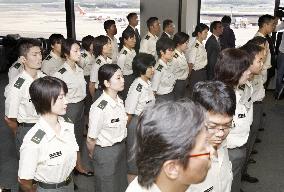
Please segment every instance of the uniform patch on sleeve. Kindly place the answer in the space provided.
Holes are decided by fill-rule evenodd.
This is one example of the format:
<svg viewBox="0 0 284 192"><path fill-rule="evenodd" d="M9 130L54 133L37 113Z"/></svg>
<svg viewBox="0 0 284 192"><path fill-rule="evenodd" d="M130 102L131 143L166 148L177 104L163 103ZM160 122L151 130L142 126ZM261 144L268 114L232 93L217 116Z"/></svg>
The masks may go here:
<svg viewBox="0 0 284 192"><path fill-rule="evenodd" d="M100 65L101 64L101 60L99 59L95 62Z"/></svg>
<svg viewBox="0 0 284 192"><path fill-rule="evenodd" d="M19 89L20 89L23 84L25 80L26 79L21 78L20 76L15 83L14 86L15 87Z"/></svg>
<svg viewBox="0 0 284 192"><path fill-rule="evenodd" d="M14 66L14 68L19 69L19 67L22 65L20 63L16 63Z"/></svg>
<svg viewBox="0 0 284 192"><path fill-rule="evenodd" d="M119 122L121 120L118 118L116 119L111 119L111 123Z"/></svg>
<svg viewBox="0 0 284 192"><path fill-rule="evenodd" d="M66 69L65 68L61 68L58 72L62 74L66 72Z"/></svg>
<svg viewBox="0 0 284 192"><path fill-rule="evenodd" d="M65 123L66 122L74 124L73 123L72 121L69 117L65 116L64 116Z"/></svg>
<svg viewBox="0 0 284 192"><path fill-rule="evenodd" d="M145 37L146 40L149 40L150 38L149 34L148 36L147 34Z"/></svg>
<svg viewBox="0 0 284 192"><path fill-rule="evenodd" d="M87 56L87 54L85 53L81 53L81 56L84 58L88 57Z"/></svg>
<svg viewBox="0 0 284 192"><path fill-rule="evenodd" d="M50 55L49 55L45 58L45 60L49 60L53 57Z"/></svg>
<svg viewBox="0 0 284 192"><path fill-rule="evenodd" d="M141 92L142 88L142 84L139 83L136 88L137 91L140 92Z"/></svg>
<svg viewBox="0 0 284 192"><path fill-rule="evenodd" d="M98 105L97 107L103 110L106 106L108 102L104 100L102 100Z"/></svg>
<svg viewBox="0 0 284 192"><path fill-rule="evenodd" d="M161 66L160 64L157 68L157 72L158 70L160 73L163 68L162 64Z"/></svg>
<svg viewBox="0 0 284 192"><path fill-rule="evenodd" d="M195 47L198 48L199 46L198 42L197 44L196 42Z"/></svg>
<svg viewBox="0 0 284 192"><path fill-rule="evenodd" d="M127 55L127 51L125 49L123 52L124 55Z"/></svg>
<svg viewBox="0 0 284 192"><path fill-rule="evenodd" d="M176 53L175 52L174 58L178 58L180 56Z"/></svg>
<svg viewBox="0 0 284 192"><path fill-rule="evenodd" d="M46 134L43 130L39 129L32 138L31 141L32 141L37 144L39 144L44 136Z"/></svg>

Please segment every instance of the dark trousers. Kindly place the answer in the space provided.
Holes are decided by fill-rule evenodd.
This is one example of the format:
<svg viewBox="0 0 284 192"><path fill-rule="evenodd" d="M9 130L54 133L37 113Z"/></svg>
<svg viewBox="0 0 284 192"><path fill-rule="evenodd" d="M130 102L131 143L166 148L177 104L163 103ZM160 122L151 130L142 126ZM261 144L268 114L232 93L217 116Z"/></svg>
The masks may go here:
<svg viewBox="0 0 284 192"><path fill-rule="evenodd" d="M192 71L189 77L189 97L191 98L192 96L193 88L196 83L200 81L206 81L207 79L207 72L205 68L198 70L192 70Z"/></svg>
<svg viewBox="0 0 284 192"><path fill-rule="evenodd" d="M284 53L280 52L279 53L277 59L277 69L276 84L276 93L279 93L283 85L284 69Z"/></svg>
<svg viewBox="0 0 284 192"><path fill-rule="evenodd" d="M170 101L174 100L174 94L175 93L171 92L170 93L162 95L156 95L156 103L166 101Z"/></svg>
<svg viewBox="0 0 284 192"><path fill-rule="evenodd" d="M173 90L175 98L175 100L181 99L181 98L185 97L186 85L186 80L177 80Z"/></svg>
<svg viewBox="0 0 284 192"><path fill-rule="evenodd" d="M84 112L85 114L89 114L89 111L92 104L93 103L92 98L92 97L89 90L90 76L84 76L86 83L87 81L87 86L85 87L87 87L86 91L87 93L86 97L84 101L85 105Z"/></svg>

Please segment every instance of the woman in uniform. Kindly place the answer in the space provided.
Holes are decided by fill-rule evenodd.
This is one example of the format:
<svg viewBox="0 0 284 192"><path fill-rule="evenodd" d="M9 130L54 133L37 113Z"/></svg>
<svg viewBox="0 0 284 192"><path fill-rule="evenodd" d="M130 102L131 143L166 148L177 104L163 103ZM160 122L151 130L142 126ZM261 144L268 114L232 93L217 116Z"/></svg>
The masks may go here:
<svg viewBox="0 0 284 192"><path fill-rule="evenodd" d="M91 68L90 77L89 90L91 95L93 99L94 102L102 93L99 89L98 91L98 71L101 66L105 64L111 64L112 62L113 61L109 58L112 54L112 46L111 41L108 36L100 35L94 39L94 54L96 58L94 63Z"/></svg>
<svg viewBox="0 0 284 192"><path fill-rule="evenodd" d="M18 175L21 188L24 192L36 191L40 192L55 191L66 191L70 192L74 191L74 186L70 175L76 164L77 152L79 150L74 133L74 125L69 118L63 118L59 116L66 114L67 102L66 95L68 91L67 85L61 80L57 78L48 76L35 80L31 85L29 89L31 100L34 105L36 110L40 115L40 119L30 131L26 135L20 150L20 157ZM33 180L37 181L37 185L33 185Z"/></svg>
<svg viewBox="0 0 284 192"><path fill-rule="evenodd" d="M110 64L101 66L98 72L99 88L103 90L102 95L91 105L89 120L89 126L87 140L87 145L90 157L92 158L95 172L95 192L125 192L127 185L126 151L125 139L127 135L127 127L126 129L127 117L123 102L118 96L118 92L123 90L124 86L124 80L123 75L118 65L114 64Z"/></svg>
<svg viewBox="0 0 284 192"><path fill-rule="evenodd" d="M68 92L66 96L69 103L68 104L66 115L74 124L74 129L76 140L78 144L80 149L78 153L78 165L76 168L76 173L82 174L86 176L91 176L94 174L85 170L81 163L81 158L80 151L82 150L83 142L84 118L84 99L86 96L86 83L84 77L83 69L76 64L80 61L81 54L80 51L80 43L73 39L66 39L62 44L62 57L67 60L54 75L56 77L62 80L66 83L68 88Z"/></svg>
<svg viewBox="0 0 284 192"><path fill-rule="evenodd" d="M189 89L190 96L191 98L192 91L195 84L200 81L205 81L207 78L206 66L207 64L207 54L203 41L206 40L209 28L208 26L202 23L201 23L196 26L195 30L192 34L192 36L196 38L195 39L190 45L187 53L189 66L190 68Z"/></svg>
<svg viewBox="0 0 284 192"><path fill-rule="evenodd" d="M136 53L134 49L136 44L135 33L133 30L124 30L122 34L120 45L122 46L120 52L117 63L121 69L125 80L125 84L124 89L121 94L123 100L125 101L129 88L133 81L134 81L135 77L133 74L132 65L133 58L135 57Z"/></svg>
<svg viewBox="0 0 284 192"><path fill-rule="evenodd" d="M188 78L189 72L189 68L184 52L188 49L188 45L189 35L183 32L179 32L174 35L174 36L173 40L175 44L175 53L171 63L172 70L175 76L176 80L176 81L173 92L174 92L175 98L176 100L184 97L185 96L186 84L186 79Z"/></svg>
<svg viewBox="0 0 284 192"><path fill-rule="evenodd" d="M138 117L147 105L152 104L156 101L155 100L154 93L152 89L150 80L154 73L154 66L156 62L154 56L144 53L140 53L134 57L133 62L133 66L132 64L134 74L136 78L130 87L125 104L126 112L128 116L128 132L127 141L128 175L128 181L129 183L134 179L137 174L137 169L132 149L136 137L136 129L138 122Z"/></svg>

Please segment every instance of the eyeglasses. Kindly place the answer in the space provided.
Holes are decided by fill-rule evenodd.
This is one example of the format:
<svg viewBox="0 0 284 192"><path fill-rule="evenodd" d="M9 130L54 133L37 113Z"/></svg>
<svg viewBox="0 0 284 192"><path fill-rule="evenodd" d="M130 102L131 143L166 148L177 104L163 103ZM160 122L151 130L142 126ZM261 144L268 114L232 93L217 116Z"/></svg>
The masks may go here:
<svg viewBox="0 0 284 192"><path fill-rule="evenodd" d="M220 124L214 123L214 125L213 126L209 126L207 123L206 127L209 133L214 133L214 134L219 132L221 131L225 132L230 130L231 129L235 126L233 122L233 121L227 124Z"/></svg>
<svg viewBox="0 0 284 192"><path fill-rule="evenodd" d="M210 153L209 152L205 153L195 154L189 155L189 158L195 157L206 156L210 156Z"/></svg>

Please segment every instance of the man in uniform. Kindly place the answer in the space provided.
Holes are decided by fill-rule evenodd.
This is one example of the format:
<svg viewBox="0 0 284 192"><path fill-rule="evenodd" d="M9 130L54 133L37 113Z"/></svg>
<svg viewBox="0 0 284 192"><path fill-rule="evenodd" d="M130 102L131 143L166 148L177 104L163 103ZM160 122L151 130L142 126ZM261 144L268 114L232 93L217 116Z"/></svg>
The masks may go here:
<svg viewBox="0 0 284 192"><path fill-rule="evenodd" d="M160 38L168 38L173 39L173 37L175 30L175 26L172 20L168 19L167 19L163 21L163 32Z"/></svg>
<svg viewBox="0 0 284 192"><path fill-rule="evenodd" d="M23 41L19 48L20 57L23 62L24 70L6 87L5 94L6 99L5 102L5 120L7 124L11 129L16 136L16 147L18 152L23 140L25 135L34 124L38 121L39 117L31 101L29 93L29 88L32 82L37 78L45 76L39 69L40 69L42 61L42 57L41 53L40 42L34 39L29 39L24 41Z"/></svg>
<svg viewBox="0 0 284 192"><path fill-rule="evenodd" d="M22 63L24 62L20 60L22 60L22 57L20 57L17 59L18 60L14 62L9 69L8 74L9 83L11 83L14 79L16 77L23 71L24 67Z"/></svg>
<svg viewBox="0 0 284 192"><path fill-rule="evenodd" d="M43 60L41 70L48 75L53 75L64 62L62 58L61 57L61 44L64 39L63 35L59 34L52 34L49 38L49 39L51 46L51 50L49 55Z"/></svg>
<svg viewBox="0 0 284 192"><path fill-rule="evenodd" d="M145 36L141 41L140 47L140 51L138 52L142 52L147 53L153 55L156 59L157 60L156 44L158 39L158 36L160 32L160 23L157 17L150 17L147 21L148 32Z"/></svg>
<svg viewBox="0 0 284 192"><path fill-rule="evenodd" d="M118 55L119 55L117 39L114 37L117 33L117 30L116 25L114 20L106 20L104 23L104 28L106 32L106 36L110 38L112 47L112 55L108 56L112 59L112 63L114 64L117 64Z"/></svg>
<svg viewBox="0 0 284 192"><path fill-rule="evenodd" d="M129 24L125 30L133 30L135 33L136 42L135 47L136 54L138 54L139 53L140 45L141 38L138 30L136 27L138 24L138 18L137 13L132 13L134 12L127 14L127 19L129 23Z"/></svg>

